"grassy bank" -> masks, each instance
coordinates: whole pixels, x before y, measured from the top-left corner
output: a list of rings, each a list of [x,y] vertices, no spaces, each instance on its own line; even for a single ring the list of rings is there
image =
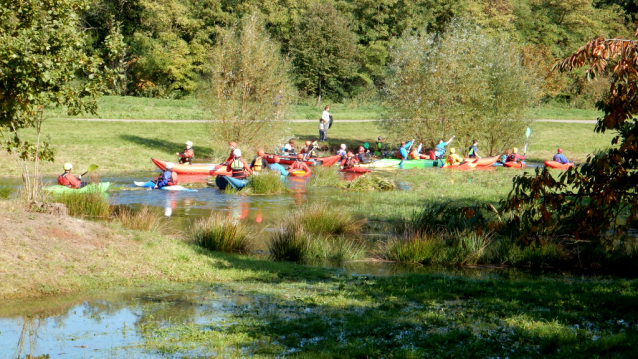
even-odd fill
[[[341,271],[276,262],[244,256],[215,253],[182,241],[157,234],[127,230],[120,227],[26,212],[3,200],[0,226],[10,229],[0,239],[3,250],[0,254],[0,298],[19,298],[129,286],[181,283],[200,283],[210,289],[197,296],[189,296],[188,303],[193,306],[220,297],[242,298],[242,304],[222,308],[228,320],[205,322],[192,320],[166,321],[158,311],[144,311],[132,327],[141,337],[132,347],[150,353],[169,353],[176,356],[198,354],[231,357],[348,357],[578,357],[587,356],[635,357],[638,351],[634,343],[638,340],[637,319],[638,280],[561,279],[522,275],[497,276],[468,270],[455,274],[414,273],[387,277],[348,275]],[[9,316],[24,312],[24,303],[3,305],[0,314]],[[77,297],[67,304],[60,298],[52,302],[56,313],[77,302]]]
[[[156,167],[150,162],[150,158],[175,159],[174,153],[183,149],[185,140],[193,141],[197,161],[221,161],[227,154],[227,147],[223,144],[210,142],[205,124],[195,123],[139,123],[88,122],[67,120],[47,120],[43,127],[44,133],[50,135],[57,162],[44,165],[43,169],[47,175],[61,174],[61,163],[72,162],[77,173],[82,171],[92,163],[100,164],[100,173],[108,173],[147,170],[152,170]],[[593,133],[593,125],[587,124],[552,123],[534,123],[532,127],[528,151],[529,159],[537,161],[543,161],[551,158],[558,146],[563,147],[567,158],[576,161],[583,161],[589,153],[607,147],[611,140],[612,134],[599,135]],[[345,143],[351,148],[356,148],[366,142],[373,143],[379,135],[384,135],[372,121],[361,123],[336,123],[330,131],[326,154],[337,148],[341,143]],[[312,139],[317,136],[316,123],[292,123],[289,128],[289,134],[302,140]],[[7,175],[18,175],[19,171],[12,158],[4,152],[0,154],[0,171]],[[251,159],[257,148],[242,148],[248,158]],[[519,148],[524,148],[525,139],[522,133]]]
[[[99,118],[110,119],[153,119],[176,120],[207,120],[206,112],[200,107],[197,98],[188,98],[180,100],[113,96],[105,96],[98,99],[99,109]],[[360,104],[350,103],[331,103],[331,112],[336,120],[382,119],[386,113],[382,105],[373,102]],[[560,106],[545,105],[530,111],[530,118],[537,119],[594,120],[600,116],[600,112],[593,110],[574,109],[567,106]],[[291,119],[301,119],[318,120],[326,103],[315,104],[314,101],[301,101],[293,107]],[[70,118],[62,108],[52,108],[47,110],[47,115],[51,118]],[[74,118],[94,118],[95,116],[84,114]]]

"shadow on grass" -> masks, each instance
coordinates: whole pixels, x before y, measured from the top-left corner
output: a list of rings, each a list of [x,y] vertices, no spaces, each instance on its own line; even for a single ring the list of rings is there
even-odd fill
[[[185,142],[173,142],[165,139],[149,138],[126,134],[118,136],[124,140],[137,145],[151,149],[163,152],[171,159],[176,159],[175,153],[183,151],[185,147]],[[211,152],[211,148],[200,146],[192,146],[195,153],[195,157],[201,158],[204,156],[209,156]]]

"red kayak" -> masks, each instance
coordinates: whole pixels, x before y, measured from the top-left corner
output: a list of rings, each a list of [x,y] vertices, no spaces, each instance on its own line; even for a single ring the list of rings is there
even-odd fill
[[[469,170],[473,169],[477,167],[478,159],[471,159],[471,157],[469,161],[465,161],[459,164],[451,165],[446,165],[442,168],[452,169],[463,170]]]
[[[372,172],[370,169],[362,167],[354,166],[356,167],[349,168],[345,168],[341,170],[341,172],[358,173],[365,173]]]
[[[570,163],[565,164],[555,161],[545,161],[544,163],[546,167],[548,167],[556,169],[566,170],[569,168],[574,166],[574,163],[568,162]]]
[[[181,164],[174,162],[173,171],[179,174],[187,174],[210,175],[228,175],[230,174],[226,169],[228,168],[219,164]],[[151,158],[151,160],[161,171],[165,170],[167,161],[163,161],[158,159]]]
[[[471,162],[475,160],[477,161],[475,166],[480,167],[491,166],[501,157],[499,156],[494,156],[492,157],[486,157],[478,159],[467,157],[469,158],[464,158],[464,161]]]
[[[334,165],[342,156],[336,155],[335,156],[323,157],[311,157],[305,160],[304,159],[304,163],[310,166],[318,166],[316,165],[330,166]],[[290,165],[296,161],[297,159],[296,155],[292,156],[281,156],[270,154],[266,154],[264,157],[268,163],[274,163],[274,157],[277,156],[279,157],[281,165]]]
[[[515,162],[511,161],[513,162],[506,162],[502,165],[509,168],[525,168],[525,162]]]

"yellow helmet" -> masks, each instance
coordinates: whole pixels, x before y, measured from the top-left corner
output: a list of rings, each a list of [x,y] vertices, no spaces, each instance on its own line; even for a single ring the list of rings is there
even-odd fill
[[[63,165],[65,171],[67,170],[71,170],[72,168],[72,164],[70,163],[65,163],[64,166]]]
[[[513,148],[512,151],[513,153],[517,153],[518,149],[519,148]]]
[[[454,154],[456,152],[455,148],[451,148],[450,151],[451,154]]]

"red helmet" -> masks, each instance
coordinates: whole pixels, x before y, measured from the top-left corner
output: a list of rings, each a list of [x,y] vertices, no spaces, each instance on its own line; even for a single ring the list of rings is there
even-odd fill
[[[297,158],[299,159],[303,159],[304,157],[304,155],[300,153],[301,154],[297,154]]]
[[[274,156],[273,160],[275,163],[279,163],[280,161],[280,160],[279,156]]]
[[[347,157],[353,157],[354,156],[352,152],[348,152],[347,155]]]
[[[558,153],[562,153],[563,151],[563,149],[562,148],[558,148],[557,152],[558,150]]]
[[[307,140],[306,142],[305,140],[305,145],[307,146],[311,145],[311,141]]]
[[[258,149],[257,151],[257,155],[259,156],[263,156],[264,154],[264,150],[262,149]]]
[[[233,141],[229,142],[229,146],[234,147],[232,148],[236,148],[237,147],[237,143],[235,142],[231,142]]]
[[[362,146],[361,145],[358,149],[358,152],[362,153],[360,152],[365,152],[365,148]]]

